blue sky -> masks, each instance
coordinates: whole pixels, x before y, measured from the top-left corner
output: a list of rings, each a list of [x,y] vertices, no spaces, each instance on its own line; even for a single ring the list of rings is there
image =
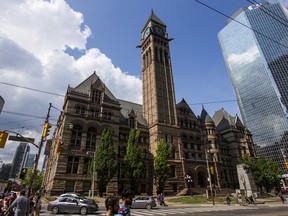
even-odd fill
[[[170,47],[177,103],[184,98],[197,116],[201,114],[202,103],[211,116],[222,107],[232,115],[240,115],[235,98],[217,39],[217,34],[227,24],[227,18],[207,8],[193,0],[144,0],[93,0],[12,0],[8,1],[0,0],[0,94],[5,100],[3,111],[0,116],[0,130],[12,130],[28,137],[35,137],[37,143],[40,137],[49,101],[56,107],[51,109],[50,123],[55,124],[62,108],[63,102],[63,97],[29,90],[13,86],[11,84],[64,95],[68,85],[74,87],[84,80],[95,71],[116,97],[142,104],[141,59],[141,50],[135,47],[140,44],[141,31],[152,11],[167,25],[167,32],[174,40],[170,42]],[[232,15],[240,8],[251,4],[245,0],[200,0],[204,3],[228,15]],[[5,149],[0,149],[0,161],[11,162],[18,143],[9,141]],[[35,147],[31,146],[32,152],[36,151]],[[287,0],[280,1],[287,5]],[[222,102],[228,100],[233,102]]]

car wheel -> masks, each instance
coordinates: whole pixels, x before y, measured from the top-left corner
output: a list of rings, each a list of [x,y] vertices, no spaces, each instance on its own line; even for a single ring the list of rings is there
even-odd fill
[[[150,204],[146,204],[146,208],[148,209],[152,209],[152,205]]]
[[[87,214],[87,210],[88,211],[86,207],[82,207],[80,210],[80,214],[83,215]]]
[[[59,212],[59,208],[56,206],[52,208],[52,214],[57,214]]]

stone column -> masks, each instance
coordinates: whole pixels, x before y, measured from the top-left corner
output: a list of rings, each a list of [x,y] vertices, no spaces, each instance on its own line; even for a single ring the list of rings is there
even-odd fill
[[[256,185],[252,176],[252,174],[249,166],[244,164],[240,164],[238,165],[237,166],[237,171],[240,188],[240,191],[244,191],[244,194],[249,197],[251,195],[254,193],[258,193],[258,191]]]

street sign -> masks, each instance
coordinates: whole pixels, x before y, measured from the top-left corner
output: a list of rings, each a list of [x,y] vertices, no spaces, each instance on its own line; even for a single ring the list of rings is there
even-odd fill
[[[35,139],[34,138],[26,137],[14,136],[10,135],[8,139],[9,140],[23,142],[29,142],[34,143]]]

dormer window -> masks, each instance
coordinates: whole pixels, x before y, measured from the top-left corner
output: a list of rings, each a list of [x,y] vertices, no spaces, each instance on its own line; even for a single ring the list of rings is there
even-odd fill
[[[135,118],[134,117],[131,117],[129,118],[130,128],[135,128]]]
[[[92,90],[91,98],[92,102],[94,102],[98,104],[102,103],[101,102],[101,91],[97,90]]]

